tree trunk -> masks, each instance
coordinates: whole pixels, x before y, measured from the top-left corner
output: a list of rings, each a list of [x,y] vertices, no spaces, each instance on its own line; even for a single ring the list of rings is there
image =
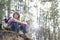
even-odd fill
[[[11,12],[10,7],[11,0],[8,0],[8,6],[7,4],[8,8],[7,6],[8,14],[8,19],[10,16],[10,10]]]

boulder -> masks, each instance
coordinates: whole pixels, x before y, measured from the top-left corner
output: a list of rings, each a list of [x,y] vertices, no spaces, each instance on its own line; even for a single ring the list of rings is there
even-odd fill
[[[19,37],[18,36],[15,32],[3,30],[0,30],[0,40],[23,40],[23,38]]]

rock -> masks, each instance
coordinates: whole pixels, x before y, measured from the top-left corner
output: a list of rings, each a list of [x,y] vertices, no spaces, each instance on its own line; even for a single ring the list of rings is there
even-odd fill
[[[23,40],[21,37],[17,37],[19,36],[15,33],[11,31],[9,31],[1,30],[0,33],[0,40]]]

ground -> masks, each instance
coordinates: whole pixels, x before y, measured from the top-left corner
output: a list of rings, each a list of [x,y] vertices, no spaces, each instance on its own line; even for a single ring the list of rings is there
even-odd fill
[[[25,40],[23,38],[18,36],[18,34],[12,31],[2,30],[0,30],[0,40]]]
[[[24,39],[20,37],[15,33],[11,31],[1,30],[0,30],[0,40],[22,40]]]

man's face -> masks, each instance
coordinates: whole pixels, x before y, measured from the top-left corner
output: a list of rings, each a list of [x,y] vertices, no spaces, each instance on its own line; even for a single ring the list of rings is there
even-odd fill
[[[17,13],[16,15],[15,13],[14,18],[16,18],[17,20],[18,17]]]

